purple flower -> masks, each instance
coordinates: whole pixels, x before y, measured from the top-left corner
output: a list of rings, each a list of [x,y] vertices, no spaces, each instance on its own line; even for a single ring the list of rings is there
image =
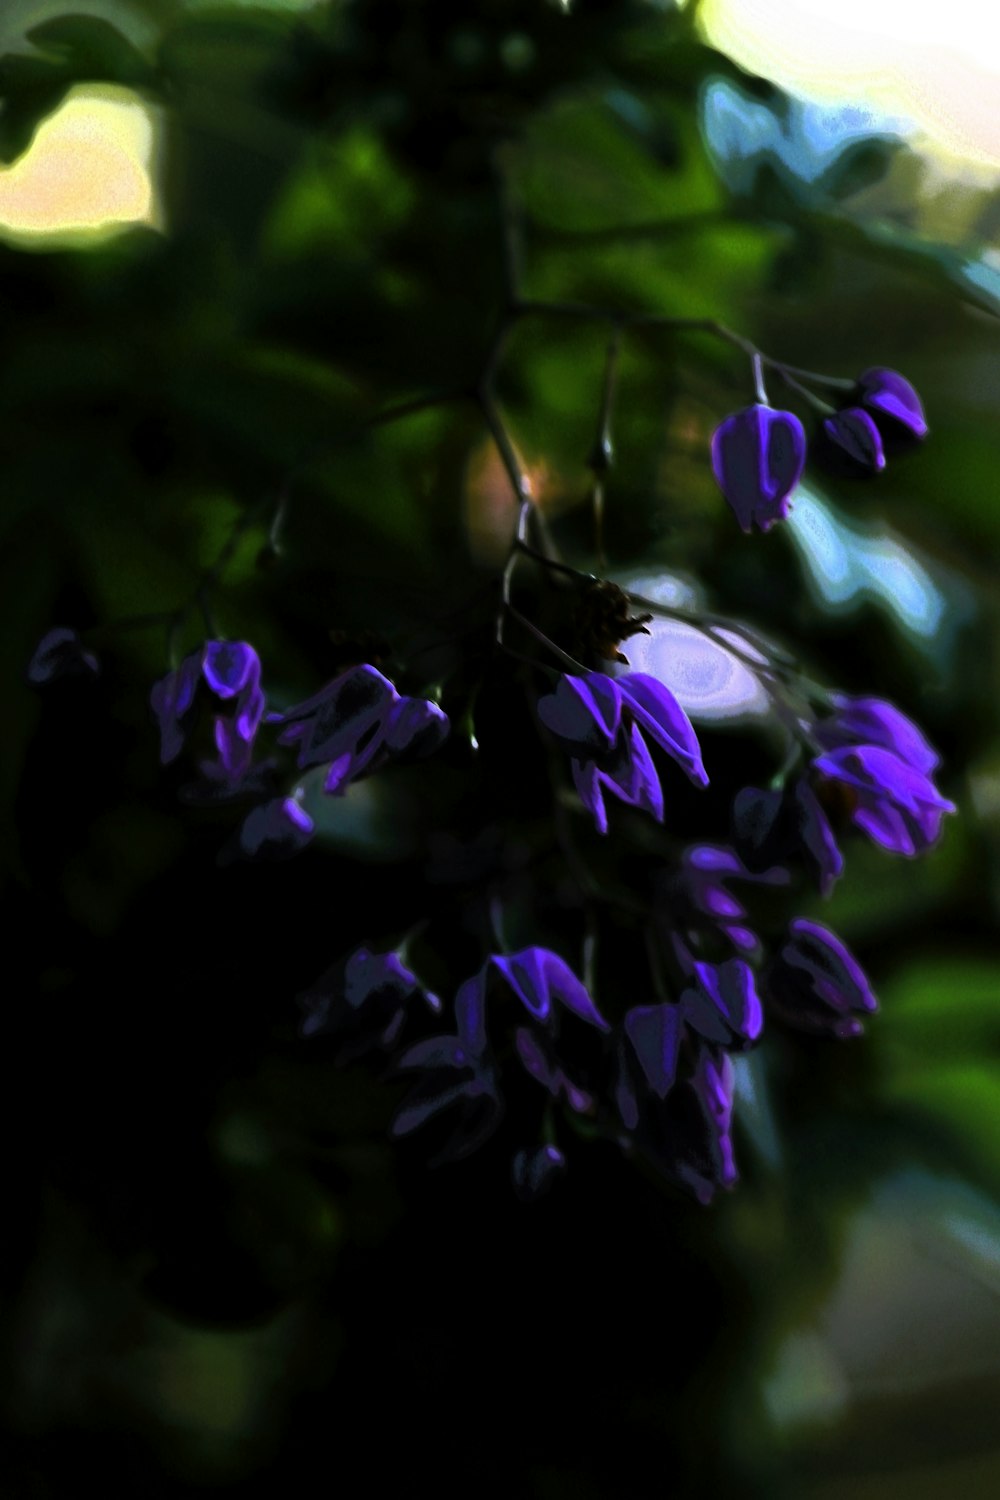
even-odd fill
[[[680,1009],[684,1019],[705,1040],[729,1047],[751,1043],[759,1037],[763,1023],[763,1013],[753,971],[743,959],[732,958],[719,963],[695,961],[691,965],[693,984],[682,993]]]
[[[487,1051],[486,1006],[489,995],[512,994],[535,1020],[545,1023],[553,1015],[555,1002],[584,1022],[606,1032],[611,1029],[595,1007],[585,987],[557,954],[544,948],[532,946],[508,957],[493,954],[477,974],[462,984],[456,996],[455,1007],[459,1036],[474,1056],[481,1056]]]
[[[882,367],[873,367],[863,372],[857,381],[860,403],[881,417],[887,417],[910,433],[914,438],[921,439],[926,435],[928,429],[920,399],[914,387],[898,372]]]
[[[515,1192],[522,1202],[533,1202],[550,1191],[555,1182],[566,1172],[566,1160],[562,1152],[553,1145],[541,1145],[533,1148],[517,1151],[512,1162],[512,1180]]]
[[[418,1072],[421,1076],[394,1116],[390,1132],[397,1138],[432,1124],[445,1134],[443,1143],[428,1164],[433,1166],[471,1154],[495,1132],[503,1115],[503,1102],[498,1091],[495,1071],[484,1057],[473,1056],[460,1038],[446,1035],[432,1038],[412,1046],[399,1060],[397,1066],[400,1071]]]
[[[631,672],[615,679],[596,671],[583,677],[561,675],[555,692],[538,700],[538,717],[571,756],[571,768],[575,784],[600,833],[607,833],[608,821],[604,798],[608,791],[628,805],[643,808],[660,822],[663,816],[663,791],[644,734],[673,758],[696,784],[708,784],[698,742],[690,721],[672,693],[652,676]]]
[[[763,533],[787,516],[791,495],[803,473],[806,451],[806,436],[802,424],[794,414],[756,403],[726,418],[714,432],[711,447],[712,465],[716,480],[744,532],[749,534],[755,522]]]
[[[762,1030],[763,1012],[753,972],[743,960],[731,959],[719,964],[693,962],[689,965],[694,983],[683,991],[680,1002],[633,1007],[626,1013],[620,1047],[619,1081],[616,1096],[620,1114],[627,1129],[636,1130],[643,1112],[641,1098],[646,1093],[663,1102],[675,1087],[686,1028],[696,1033],[701,1043],[707,1042],[726,1047],[739,1046],[755,1040]]]
[[[891,852],[912,856],[923,852],[939,838],[943,813],[956,811],[954,804],[940,796],[930,779],[892,752],[877,746],[863,745],[835,750],[816,759],[813,768],[831,780],[838,781],[853,790],[850,819],[875,841]]]
[[[654,1165],[668,1177],[693,1192],[701,1203],[708,1203],[718,1189],[731,1187],[737,1179],[731,1136],[734,1077],[732,1065],[726,1053],[701,1043],[690,1073],[684,1078],[675,1077],[679,1026],[669,1014],[678,1007],[638,1007],[626,1029],[631,1047],[627,1051],[623,1038],[619,1047],[619,1080],[615,1098],[624,1126]],[[637,1059],[642,1073],[635,1070]]]
[[[856,960],[836,934],[820,924],[807,919],[797,919],[790,924],[788,938],[768,968],[764,983],[769,1007],[789,1024],[803,1031],[846,1038],[860,1034],[863,1028],[859,1016],[875,1012],[877,1004],[866,977]]]
[[[349,669],[309,699],[283,713],[268,715],[268,722],[283,725],[278,743],[295,747],[299,769],[328,764],[324,791],[341,795],[350,783],[402,753],[421,755],[436,749],[448,735],[449,721],[441,709],[431,701],[400,695],[391,682],[372,666],[362,665]]]
[[[586,1113],[593,1109],[593,1095],[574,1084],[557,1059],[550,1039],[536,1029],[532,1030],[526,1027],[519,1027],[514,1034],[515,1049],[525,1071],[546,1089],[555,1100],[562,1096],[576,1113]]]
[[[892,751],[918,771],[929,775],[940,763],[940,758],[915,723],[890,703],[876,698],[857,697],[836,693],[831,695],[834,713],[816,725],[816,736],[826,749],[859,744],[875,745]]]
[[[881,435],[872,417],[860,407],[847,407],[823,421],[823,429],[829,439],[858,464],[874,472],[882,471],[886,461]]]
[[[100,670],[98,659],[95,654],[84,647],[77,632],[67,628],[54,628],[46,633],[36,647],[27,669],[28,682],[34,686],[43,686],[51,682],[68,678],[83,678],[96,676]]]
[[[665,1099],[675,1083],[683,1026],[681,1011],[678,1005],[664,1003],[655,1005],[634,1007],[625,1014],[624,1031],[629,1051],[638,1064],[643,1083],[659,1100]],[[637,1126],[639,1115],[638,1099],[634,1088],[619,1086],[618,1103],[625,1124],[632,1130]]]
[[[781,791],[746,786],[738,793],[733,805],[733,829],[740,854],[750,869],[760,872],[794,857],[801,857],[813,870],[822,894],[828,896],[843,870],[843,860],[827,816],[807,779],[799,776]]]
[[[339,1060],[345,1061],[376,1049],[387,1051],[397,1042],[408,1017],[418,1001],[436,1014],[441,1008],[439,999],[423,987],[396,952],[374,953],[366,947],[362,947],[329,969],[298,1001],[306,1013],[301,1025],[302,1037],[328,1037],[337,1043]]]
[[[943,813],[955,809],[938,794],[929,777],[940,759],[917,726],[894,706],[881,699],[832,694],[833,713],[815,724],[813,733],[825,753],[814,759],[810,768],[845,788],[851,819],[878,842],[894,852],[912,855],[926,849],[938,836]],[[732,824],[740,853],[752,870],[758,870],[798,855],[814,868],[821,892],[827,896],[843,870],[843,861],[827,811],[806,777],[801,775],[780,791],[746,787],[735,797]]]
[[[851,820],[874,840],[890,851],[910,857],[927,849],[939,836],[943,814],[955,811],[955,805],[940,795],[929,777],[940,759],[915,724],[897,709],[883,700],[835,695],[833,715],[817,724],[816,737],[827,750],[813,761],[814,771],[849,788]]]
[[[679,869],[663,874],[657,882],[655,901],[655,913],[658,924],[668,938],[679,929],[709,928],[725,937],[737,951],[752,952],[758,947],[758,938],[746,925],[747,909],[727,888],[727,881],[735,879],[761,884],[774,885],[787,883],[789,876],[785,869],[777,867],[759,871],[749,869],[731,848],[697,844],[685,850]]]
[[[731,1059],[724,1053],[717,1053],[708,1047],[702,1047],[690,1084],[700,1116],[700,1131],[691,1133],[688,1151],[678,1159],[676,1171],[680,1180],[688,1185],[702,1204],[709,1202],[718,1188],[731,1188],[738,1178],[732,1146],[731,1127],[735,1078]]]
[[[313,820],[294,797],[276,797],[253,809],[246,818],[239,832],[238,841],[240,851],[246,858],[275,859],[288,858],[300,852],[312,839],[315,828]]]
[[[179,755],[185,743],[199,682],[203,680],[213,695],[227,707],[227,712],[218,714],[215,723],[215,741],[222,769],[232,780],[239,780],[249,770],[253,743],[264,712],[264,696],[260,687],[260,663],[256,651],[246,642],[210,641],[182,661],[180,665],[154,685],[149,698],[161,732],[161,763],[167,764]]]

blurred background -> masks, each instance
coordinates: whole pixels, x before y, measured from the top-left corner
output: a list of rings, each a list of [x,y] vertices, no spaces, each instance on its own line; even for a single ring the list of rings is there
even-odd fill
[[[2,1239],[4,1496],[74,1496],[88,1473],[108,1492],[292,1494],[309,1485],[548,1497],[753,1494],[806,1500],[983,1497],[1000,1492],[1000,956],[1000,730],[996,569],[1000,531],[1000,19],[987,0],[932,6],[889,0],[704,0],[704,4],[271,0],[6,0],[0,19],[0,273],[5,862],[9,877],[6,1227]],[[106,633],[108,621],[181,605],[244,517],[214,604],[228,635],[255,641],[279,694],[330,676],[329,631],[379,630],[453,679],[511,530],[507,484],[475,415],[448,404],[372,429],[380,410],[465,383],[481,367],[505,293],[497,166],[517,214],[527,296],[723,320],[789,363],[848,378],[873,364],[901,369],[922,393],[931,436],[869,484],[810,469],[788,524],[747,542],[719,500],[706,459],[712,428],[749,397],[745,367],[724,344],[643,331],[623,351],[605,529],[614,575],[754,624],[791,649],[821,682],[890,698],[917,718],[944,757],[942,787],[960,806],[937,850],[914,865],[858,843],[824,917],[871,972],[882,1008],[855,1045],[769,1039],[740,1076],[740,1187],[707,1211],[650,1187],[616,1156],[581,1150],[561,1193],[528,1210],[479,1159],[436,1174],[385,1143],[393,1087],[302,1052],[293,997],[351,943],[391,932],[456,843],[447,784],[397,778],[354,788],[311,852],[293,865],[221,872],[213,864],[227,815],[178,805],[183,775],[160,772],[146,696],[166,667],[162,628]],[[505,412],[559,546],[592,567],[588,469],[605,359],[602,330],[570,320],[519,324],[500,375]],[[732,777],[759,749],[739,664],[673,637],[659,664]],[[24,663],[51,624],[94,628],[102,679],[36,697],[24,685]],[[270,509],[293,473],[297,488],[280,559],[265,555]],[[475,837],[531,840],[509,808]]]

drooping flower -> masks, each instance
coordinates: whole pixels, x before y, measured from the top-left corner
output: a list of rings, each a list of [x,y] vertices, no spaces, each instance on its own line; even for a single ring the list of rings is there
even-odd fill
[[[695,844],[684,851],[679,867],[663,871],[654,883],[653,916],[665,940],[672,944],[676,933],[684,935],[696,930],[708,928],[726,938],[737,952],[753,952],[758,946],[758,937],[747,925],[747,907],[726,887],[730,879],[768,885],[786,884],[789,878],[787,870],[779,866],[758,870],[749,869],[731,847]]]
[[[814,870],[821,892],[827,896],[844,868],[832,822],[833,812],[827,792],[832,782],[844,788],[849,817],[864,831],[891,851],[908,855],[922,852],[939,836],[942,815],[955,807],[940,797],[930,778],[940,759],[914,722],[885,700],[832,693],[832,712],[813,725],[813,735],[825,753],[811,760],[810,772],[826,778],[815,789],[807,775],[799,775],[781,789],[743,788],[733,805],[733,832],[740,855],[751,869],[758,870],[800,857]]]
[[[891,852],[911,857],[923,852],[939,838],[944,813],[956,811],[955,805],[940,795],[929,778],[892,752],[877,746],[862,745],[835,750],[813,760],[814,769],[829,779],[840,782],[853,791],[850,819],[875,841]]]
[[[434,702],[399,694],[393,684],[372,666],[359,664],[340,675],[311,698],[280,714],[268,715],[268,722],[282,725],[278,743],[296,748],[299,769],[328,764],[324,791],[341,795],[350,784],[395,756],[428,754],[439,746],[449,733],[449,720]]]
[[[566,1160],[564,1154],[555,1146],[550,1144],[517,1151],[512,1162],[512,1181],[516,1195],[524,1202],[533,1202],[548,1193],[556,1182],[566,1171]]]
[[[218,715],[215,722],[215,740],[221,763],[230,773],[239,774],[249,767],[252,744],[264,712],[265,700],[260,685],[260,663],[256,651],[245,642],[210,641],[205,645],[202,669],[203,679],[218,699],[224,703],[233,702],[233,712],[229,715]]]
[[[303,1037],[326,1037],[337,1043],[339,1059],[345,1061],[377,1049],[388,1051],[398,1040],[409,1015],[419,1003],[433,1013],[440,1013],[441,1003],[437,996],[428,991],[394,951],[375,953],[363,946],[331,967],[298,1001],[305,1013],[300,1029]]]
[[[664,1175],[688,1189],[705,1205],[718,1189],[731,1187],[737,1179],[731,1135],[734,1082],[733,1066],[725,1051],[703,1043],[698,1046],[693,1067],[682,1077],[677,1073],[678,1020],[670,1016],[677,1006],[638,1008],[627,1031],[628,1044],[621,1038],[616,1102],[624,1127],[650,1160]]]
[[[700,1113],[702,1130],[688,1136],[688,1150],[679,1157],[676,1169],[680,1180],[688,1185],[702,1204],[709,1202],[718,1188],[729,1189],[738,1179],[733,1150],[731,1131],[735,1078],[732,1062],[726,1052],[716,1052],[706,1046],[701,1049],[690,1083]]]
[[[312,839],[315,829],[314,821],[295,797],[277,797],[261,804],[252,810],[245,819],[238,835],[239,850],[246,858],[273,859],[288,858],[300,852]]]
[[[793,859],[802,859],[813,872],[822,895],[829,895],[843,868],[843,860],[827,815],[806,776],[798,776],[782,789],[742,788],[733,803],[733,829],[737,850],[749,869],[760,872]]]
[[[704,786],[708,781],[694,729],[674,695],[658,680],[643,673],[629,673],[615,679],[595,671],[583,677],[562,675],[554,692],[538,700],[538,717],[570,755],[573,779],[582,800],[593,816],[599,832],[607,833],[608,821],[604,798],[608,791],[627,805],[643,808],[660,822],[664,811],[662,785],[645,740],[646,735],[678,763],[694,783]]]
[[[857,697],[835,692],[829,696],[835,712],[817,723],[815,732],[818,740],[827,749],[859,744],[877,745],[892,751],[920,772],[928,775],[940,765],[940,757],[914,722],[887,701],[871,697]]]
[[[408,1049],[397,1062],[398,1071],[419,1073],[417,1082],[396,1113],[391,1126],[391,1134],[398,1138],[429,1125],[436,1125],[445,1131],[444,1142],[428,1164],[433,1166],[465,1157],[475,1151],[495,1132],[503,1116],[503,1101],[498,1088],[495,1069],[487,1057],[472,1055],[459,1036],[435,1036]]]
[[[94,677],[101,671],[96,654],[85,648],[77,632],[71,629],[59,627],[49,630],[38,643],[27,668],[27,677],[32,686],[40,687],[61,679]]]
[[[684,1021],[705,1040],[728,1047],[743,1046],[756,1040],[762,1031],[763,1011],[757,990],[754,972],[743,959],[732,958],[719,963],[695,961],[691,964],[691,983],[681,996],[680,1008]]]
[[[881,471],[885,466],[885,454],[881,435],[872,417],[860,407],[855,406],[842,409],[824,420],[823,429],[829,439],[833,443],[858,464],[872,472]]]
[[[546,1089],[554,1099],[564,1098],[571,1108],[580,1113],[586,1113],[592,1108],[594,1100],[591,1094],[574,1083],[556,1056],[554,1047],[549,1039],[537,1029],[518,1027],[515,1033],[515,1049],[525,1071]]]
[[[149,699],[161,733],[161,762],[166,765],[179,755],[185,744],[199,683],[203,680],[213,696],[228,709],[216,717],[214,735],[222,770],[230,779],[238,780],[249,770],[253,743],[264,712],[264,696],[260,686],[260,661],[254,648],[246,642],[209,641],[154,685]]]
[[[774,409],[757,402],[726,418],[714,431],[711,447],[712,465],[716,480],[744,532],[749,533],[755,523],[763,533],[788,515],[791,496],[802,475],[806,453],[806,436],[802,423],[792,412]]]
[[[859,1017],[876,1011],[877,1003],[864,972],[840,938],[825,926],[808,919],[797,919],[790,924],[788,937],[765,972],[764,987],[769,1009],[795,1028],[812,1033],[845,1037],[857,1036],[864,1029]]]
[[[872,367],[857,377],[858,401],[879,417],[886,417],[917,439],[922,439],[928,430],[921,401],[914,387],[899,372],[883,367]]]
[[[509,956],[491,955],[476,975],[461,984],[455,998],[456,1035],[437,1036],[408,1049],[398,1063],[399,1069],[423,1074],[395,1117],[392,1134],[405,1135],[440,1117],[452,1125],[452,1133],[435,1160],[441,1161],[468,1154],[492,1133],[503,1111],[496,1058],[487,1027],[487,1009],[513,997],[535,1024],[518,1028],[514,1044],[522,1067],[556,1098],[562,1095],[576,1112],[589,1112],[594,1099],[570,1081],[554,1051],[555,1029],[564,1012],[600,1032],[610,1031],[584,987],[563,959],[549,949],[533,946]]]
[[[940,760],[917,726],[894,706],[882,700],[835,695],[833,714],[818,723],[814,733],[826,751],[812,761],[814,771],[850,789],[850,818],[875,841],[892,852],[911,857],[926,850],[938,839],[944,813],[955,811],[955,805],[940,795],[929,776]]]
[[[491,955],[478,973],[461,985],[456,996],[455,1009],[459,1036],[474,1056],[482,1056],[488,1048],[486,1013],[488,999],[510,993],[536,1021],[547,1022],[557,1004],[586,1023],[604,1031],[611,1029],[595,1006],[586,988],[559,955],[545,948],[533,946],[509,956]]]

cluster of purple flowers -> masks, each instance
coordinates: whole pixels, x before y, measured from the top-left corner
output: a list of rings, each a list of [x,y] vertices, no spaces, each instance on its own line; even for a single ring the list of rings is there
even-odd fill
[[[954,810],[929,779],[938,759],[914,724],[888,702],[837,695],[813,727],[811,762],[783,792],[745,791],[737,800],[733,846],[693,845],[655,881],[648,926],[664,971],[657,993],[632,1004],[610,994],[602,1008],[561,955],[537,945],[509,955],[491,952],[478,972],[459,985],[451,1006],[432,1008],[451,1017],[451,1030],[403,1046],[394,1054],[397,1071],[418,1078],[394,1118],[397,1137],[434,1126],[438,1161],[466,1156],[494,1134],[503,1118],[505,1093],[523,1089],[525,1075],[538,1086],[544,1139],[515,1151],[511,1174],[518,1195],[527,1199],[547,1190],[567,1165],[554,1137],[553,1106],[645,1159],[704,1203],[737,1179],[732,1136],[734,1057],[758,1043],[767,1017],[816,1036],[854,1037],[877,1004],[864,972],[839,936],[815,920],[794,919],[768,956],[730,882],[786,884],[797,861],[811,867],[826,892],[843,867],[837,840],[846,819],[887,849],[910,856],[936,839],[944,812]],[[607,794],[662,821],[664,790],[646,737],[700,786],[707,781],[695,732],[681,706],[665,686],[643,674],[564,676],[536,705],[540,722],[570,758],[576,790],[601,834],[609,832]],[[363,948],[306,996],[305,1035],[325,1034],[352,1053],[396,1044],[408,1022],[426,1010],[427,995],[393,952],[374,958]],[[837,782],[852,791],[841,817],[824,809],[824,788]],[[367,975],[364,985],[336,975]]]
[[[260,796],[274,787],[276,761],[253,762],[254,746],[262,726],[278,726],[277,745],[294,747],[299,771],[326,765],[323,792],[341,796],[349,785],[395,757],[429,753],[447,737],[448,718],[434,702],[399,694],[393,684],[372,666],[358,664],[327,684],[311,698],[283,712],[266,713],[259,657],[247,642],[208,641],[154,686],[150,700],[161,734],[161,761],[168,764],[179,756],[195,723],[200,689],[204,686],[214,703],[214,741],[218,758],[201,761],[204,794],[214,800],[257,800],[237,835],[238,852],[246,858],[285,857],[300,852],[313,837],[315,822],[303,806],[300,787],[289,794]]]
[[[654,870],[639,922],[649,954],[646,988],[596,995],[592,964],[583,982],[563,955],[536,942],[513,953],[486,951],[477,972],[457,983],[448,1005],[425,987],[400,951],[359,946],[335,964],[301,997],[303,1037],[326,1039],[341,1062],[378,1052],[411,1084],[393,1119],[395,1137],[426,1131],[436,1142],[436,1162],[466,1156],[495,1135],[513,1092],[536,1099],[536,1139],[515,1149],[510,1170],[517,1195],[528,1200],[547,1190],[566,1167],[558,1121],[604,1136],[706,1202],[738,1177],[733,1146],[734,1059],[757,1044],[771,1019],[818,1036],[854,1037],[877,1004],[865,974],[840,937],[807,917],[792,920],[777,942],[763,943],[746,899],[729,888],[787,884],[803,869],[827,896],[844,870],[840,841],[849,824],[889,852],[912,858],[931,847],[953,807],[933,784],[939,758],[912,720],[882,699],[832,694],[819,712],[790,715],[799,750],[769,787],[744,786],[733,802],[730,843],[691,842]],[[352,665],[300,704],[268,712],[257,651],[248,643],[209,639],[154,685],[151,695],[164,764],[175,761],[211,715],[214,755],[201,763],[200,797],[253,803],[234,841],[242,858],[283,858],[304,848],[316,832],[300,783],[280,787],[282,750],[298,775],[318,771],[322,793],[335,795],[394,760],[435,752],[449,735],[449,719],[434,700],[403,694],[373,664]],[[537,727],[556,761],[563,755],[581,804],[601,837],[637,813],[663,824],[675,767],[698,789],[709,784],[697,735],[677,697],[651,674],[586,670],[556,673],[550,691],[532,695]],[[785,514],[805,461],[805,430],[793,413],[773,410],[762,400],[722,422],[711,444],[715,476],[745,531],[766,530]],[[917,393],[894,371],[871,368],[860,377],[849,401],[823,423],[829,440],[872,471],[884,465],[881,424],[921,437],[927,429]],[[32,682],[95,675],[99,663],[72,630],[58,629],[42,640],[28,670]],[[272,735],[272,756],[259,758],[259,740]],[[625,607],[619,628],[636,626]]]
[[[787,516],[793,494],[805,467],[807,443],[804,425],[792,411],[776,409],[760,400],[726,418],[714,432],[711,451],[714,476],[744,532],[750,533],[755,523],[763,533]],[[860,470],[875,473],[885,467],[885,436],[925,437],[927,426],[919,396],[907,379],[891,369],[876,367],[863,372],[845,404],[824,418],[822,425],[825,438]]]

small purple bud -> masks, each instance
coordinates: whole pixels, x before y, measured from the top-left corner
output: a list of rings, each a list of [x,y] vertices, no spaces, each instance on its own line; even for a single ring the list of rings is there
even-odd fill
[[[914,387],[898,372],[882,367],[872,367],[861,374],[858,379],[858,385],[861,403],[868,408],[891,418],[905,428],[917,439],[923,438],[928,430],[921,401]]]
[[[34,686],[42,686],[56,680],[74,677],[80,678],[97,676],[100,670],[97,656],[84,648],[77,632],[67,628],[55,628],[46,633],[38,644],[27,668],[28,681]]]
[[[566,1161],[562,1152],[554,1145],[546,1145],[516,1152],[512,1164],[512,1179],[516,1195],[524,1202],[533,1202],[547,1193],[566,1169]]]
[[[873,472],[881,471],[885,466],[885,456],[881,436],[872,417],[859,407],[847,407],[824,420],[823,428],[828,438],[858,464]]]
[[[713,435],[711,449],[713,470],[718,484],[744,532],[749,533],[755,523],[764,532],[788,514],[790,497],[802,474],[806,452],[806,437],[802,424],[794,414],[756,403],[724,419]]]

